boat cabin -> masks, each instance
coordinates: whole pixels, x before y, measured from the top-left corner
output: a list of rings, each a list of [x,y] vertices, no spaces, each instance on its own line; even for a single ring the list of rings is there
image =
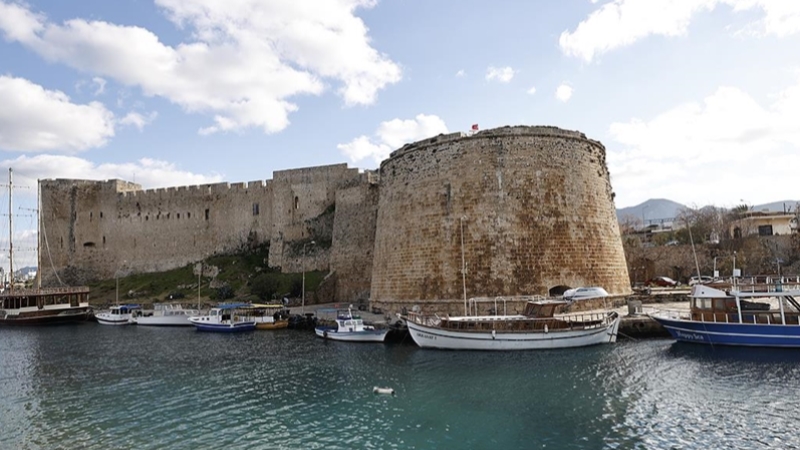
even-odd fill
[[[697,321],[731,323],[784,324],[800,324],[800,306],[794,297],[783,292],[775,292],[773,296],[765,296],[762,292],[761,296],[752,296],[745,292],[726,292],[716,289],[698,285],[693,288],[690,304],[691,319]]]
[[[110,314],[115,315],[123,315],[132,313],[141,309],[141,305],[131,304],[127,304],[123,305],[118,305],[110,307]]]
[[[531,301],[527,303],[523,312],[523,316],[534,318],[552,318],[557,313],[561,313],[565,309],[569,302],[561,301],[554,301]]]

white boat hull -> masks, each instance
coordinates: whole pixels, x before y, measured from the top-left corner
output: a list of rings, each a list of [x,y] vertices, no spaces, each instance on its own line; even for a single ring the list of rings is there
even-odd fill
[[[536,350],[581,347],[615,342],[621,317],[617,316],[611,321],[589,328],[569,330],[518,332],[477,332],[450,330],[420,324],[411,320],[407,321],[409,332],[416,344],[423,348],[430,348],[454,350]]]
[[[381,329],[358,331],[350,332],[344,331],[339,331],[331,329],[320,328],[316,328],[315,333],[320,337],[332,340],[352,342],[384,342],[385,338],[389,331],[388,329]]]
[[[121,325],[128,325],[133,323],[129,314],[127,317],[115,315],[111,315],[100,313],[95,315],[96,319],[99,324],[108,325],[120,326]]]
[[[181,316],[177,315],[167,316],[147,316],[137,317],[132,319],[133,323],[142,326],[194,326],[189,320],[190,314]]]

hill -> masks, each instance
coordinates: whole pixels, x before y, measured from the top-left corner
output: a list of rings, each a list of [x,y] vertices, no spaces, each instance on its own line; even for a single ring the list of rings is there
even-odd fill
[[[647,223],[663,219],[671,219],[678,215],[682,210],[689,208],[685,205],[668,199],[650,199],[640,204],[625,208],[617,209],[617,219],[621,221],[626,217],[633,217]],[[750,206],[752,211],[772,211],[793,212],[797,211],[800,201],[796,200],[785,200]]]
[[[682,210],[688,208],[684,205],[667,199],[649,199],[641,204],[617,210],[617,217],[620,221],[629,216],[642,220],[646,223],[652,220],[669,219],[674,218]]]

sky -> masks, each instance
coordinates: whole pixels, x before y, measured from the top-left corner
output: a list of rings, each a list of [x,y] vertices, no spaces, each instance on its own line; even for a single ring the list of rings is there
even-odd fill
[[[122,179],[139,183],[145,188],[272,179],[272,171],[339,163],[371,170],[402,145],[442,133],[516,125],[549,125],[580,131],[604,144],[617,208],[637,205],[651,198],[667,198],[690,206],[756,204],[798,197],[796,175],[800,162],[800,2],[787,0],[461,0],[81,0],[0,0],[0,168],[14,168],[15,185],[34,187],[40,178]]]

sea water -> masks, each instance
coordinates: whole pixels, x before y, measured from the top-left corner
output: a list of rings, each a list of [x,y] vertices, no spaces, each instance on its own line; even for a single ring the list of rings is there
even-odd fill
[[[190,328],[110,327],[91,323],[47,328],[0,328],[0,449],[602,449],[800,448],[800,351],[695,346],[666,340],[622,341],[612,345],[553,351],[501,352],[441,351],[417,348],[412,344],[365,344],[324,341],[307,331],[283,330],[228,334],[201,333]],[[372,393],[374,386],[394,388],[395,396]]]

